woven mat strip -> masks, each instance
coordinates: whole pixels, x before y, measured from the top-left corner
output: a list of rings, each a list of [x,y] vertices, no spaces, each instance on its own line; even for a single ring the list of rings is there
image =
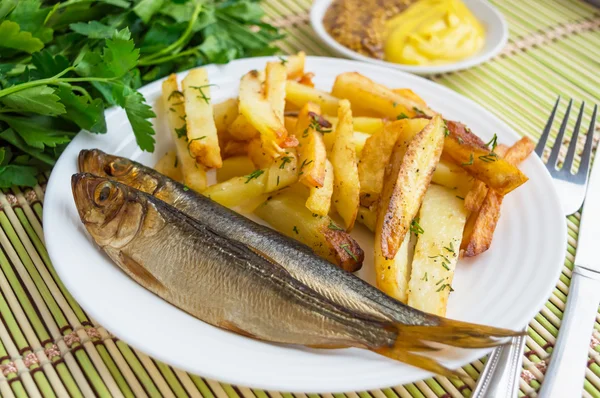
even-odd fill
[[[292,398],[291,394],[261,391],[221,384],[173,369],[129,348],[125,343],[115,340],[84,313],[60,283],[48,259],[42,243],[41,215],[42,187],[33,190],[13,191],[14,196],[0,195],[0,202],[4,207],[0,215],[0,245],[9,257],[0,252],[0,315],[5,329],[0,329],[0,357],[4,351],[9,355],[0,364],[17,366],[17,373],[0,376],[0,395],[7,396],[63,395],[66,390],[73,396],[120,396],[154,396],[255,397]],[[478,101],[508,122],[515,130],[535,138],[558,92],[593,102],[594,76],[564,78],[580,70],[594,70],[593,58],[589,56],[600,49],[600,36],[597,31],[597,10],[580,2],[538,1],[515,4],[504,1],[495,1],[511,22],[511,50],[504,57],[473,70],[437,77],[438,81]],[[562,276],[549,302],[531,324],[528,333],[526,362],[519,394],[534,396],[543,378],[544,365],[559,327],[568,287],[580,215],[569,217],[569,250]],[[329,54],[307,25],[308,1],[287,2],[283,0],[267,0],[264,5],[270,17],[290,33],[282,46],[289,53],[303,48],[312,54],[323,55]],[[358,393],[333,394],[337,398],[444,396],[468,396],[483,366],[481,360],[465,367],[463,382],[437,377],[404,386]],[[585,396],[600,396],[598,339],[590,345],[590,366],[586,374]],[[575,65],[553,61],[552,55],[558,55],[564,60],[576,59]],[[35,354],[40,362],[24,364],[28,354]],[[300,398],[308,397],[303,394],[294,394]]]

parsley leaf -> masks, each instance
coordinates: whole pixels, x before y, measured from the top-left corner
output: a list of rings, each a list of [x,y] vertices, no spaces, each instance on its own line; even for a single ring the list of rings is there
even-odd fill
[[[76,123],[78,127],[94,133],[107,133],[106,121],[104,115],[104,106],[102,100],[97,98],[90,102],[85,97],[76,95],[70,86],[64,85],[60,85],[55,91],[66,108],[66,113],[62,117]]]
[[[16,50],[21,50],[28,53],[32,53],[40,50],[44,47],[44,43],[40,39],[33,37],[30,32],[20,31],[20,25],[14,22],[5,20],[0,25],[0,36],[3,40],[0,40],[0,47],[8,48]]]
[[[59,129],[46,119],[42,118],[21,117],[2,115],[0,119],[5,122],[18,133],[28,146],[38,149],[43,150],[46,146],[51,147],[55,147],[59,144],[69,143],[72,133]]]
[[[114,27],[109,26],[97,21],[90,21],[86,23],[83,22],[73,23],[69,25],[70,29],[75,32],[81,35],[86,36],[91,39],[107,39],[113,37],[116,31]]]
[[[31,112],[50,116],[62,114],[66,112],[65,107],[60,101],[60,97],[55,94],[55,90],[45,84],[41,86],[36,86],[22,90],[1,98],[0,101],[10,108],[16,109],[20,109],[20,111]]]
[[[154,137],[155,132],[149,119],[156,117],[150,106],[146,104],[142,94],[123,85],[123,89],[117,100],[118,104],[124,109],[131,125],[138,144],[141,149],[145,151],[153,152],[155,141]]]

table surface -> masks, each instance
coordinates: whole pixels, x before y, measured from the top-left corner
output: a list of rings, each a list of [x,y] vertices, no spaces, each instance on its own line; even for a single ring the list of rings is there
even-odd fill
[[[84,312],[63,287],[50,262],[45,248],[41,221],[45,181],[42,175],[39,185],[32,189],[13,188],[0,194],[0,368],[0,396],[114,396],[184,396],[234,398],[306,398],[305,394],[253,390],[240,386],[232,386],[186,373],[157,361],[119,341]],[[506,0],[491,0],[509,21],[510,41],[502,54],[487,64],[464,71],[434,76],[432,80],[449,87],[481,104],[507,122],[515,131],[536,140],[558,95],[589,103],[600,103],[600,10],[580,0],[532,0],[525,2]],[[568,248],[562,274],[550,299],[529,325],[519,396],[535,396],[541,385],[559,328],[568,292],[580,217],[578,213],[568,218]],[[263,5],[269,22],[281,28],[287,35],[279,45],[286,54],[303,50],[312,55],[332,55],[314,34],[308,22],[309,0],[264,0]],[[337,398],[455,397],[470,396],[485,362],[484,358],[464,367],[461,380],[437,377],[405,385],[364,392],[319,395],[329,398],[333,395]],[[589,349],[589,358],[583,397],[600,397],[600,325],[597,318]],[[589,124],[591,107],[588,106],[583,125]],[[319,398],[317,394],[309,394],[310,398]]]

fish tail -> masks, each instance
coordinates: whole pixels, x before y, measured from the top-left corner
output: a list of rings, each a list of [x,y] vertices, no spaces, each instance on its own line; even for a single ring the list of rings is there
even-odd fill
[[[415,352],[435,351],[439,349],[431,345],[431,343],[448,345],[463,348],[483,348],[492,347],[506,343],[510,337],[521,335],[525,332],[515,332],[510,330],[452,320],[439,317],[437,325],[426,326],[422,325],[414,325],[394,324],[397,334],[396,340],[393,345],[374,348],[370,349],[381,355],[445,376],[457,376],[457,372],[447,368],[434,359],[416,354]]]

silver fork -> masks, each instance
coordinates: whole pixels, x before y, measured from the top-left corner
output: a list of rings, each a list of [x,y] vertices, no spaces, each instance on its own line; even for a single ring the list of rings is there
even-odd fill
[[[585,198],[589,173],[596,116],[598,105],[594,106],[592,118],[588,131],[582,154],[579,168],[575,174],[571,173],[577,142],[585,105],[582,103],[576,123],[562,168],[557,168],[558,158],[572,105],[572,98],[569,103],[559,131],[547,162],[546,166],[552,177],[560,198],[563,209],[566,216],[573,214],[581,207]],[[498,398],[511,398],[517,396],[519,382],[526,336],[514,337],[510,344],[496,348],[489,357],[471,397],[475,398],[491,397]],[[589,324],[589,328],[581,328],[581,320],[575,306],[581,304],[581,295],[585,295],[589,302],[596,303],[596,309],[600,300],[600,289],[592,290],[574,289],[580,285],[572,284],[559,339],[553,352],[553,358],[560,357],[559,352],[564,351],[564,344],[560,345],[563,330],[570,329],[570,324],[581,331],[568,330],[573,333],[579,333],[578,336],[569,337],[569,341],[579,338],[587,347],[590,339],[593,321]],[[535,150],[536,154],[541,158],[548,139],[560,100],[560,96],[556,102]],[[569,367],[576,380],[583,382],[587,353],[585,349],[581,351],[581,358],[569,358]],[[552,368],[546,375],[546,379],[550,379]]]

